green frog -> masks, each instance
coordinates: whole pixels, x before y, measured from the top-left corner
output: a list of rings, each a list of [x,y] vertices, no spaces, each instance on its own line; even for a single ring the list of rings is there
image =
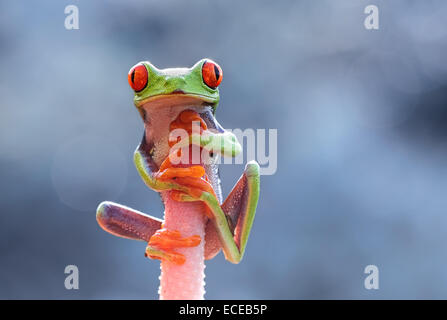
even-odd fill
[[[141,178],[148,187],[158,192],[162,192],[170,190],[175,192],[175,201],[186,202],[200,201],[206,205],[210,214],[206,225],[205,248],[205,259],[211,259],[222,249],[227,260],[233,263],[239,263],[243,256],[254,219],[260,191],[260,167],[254,160],[247,163],[245,170],[227,198],[223,201],[217,161],[209,161],[205,164],[200,164],[204,171],[197,174],[197,166],[166,167],[165,162],[169,154],[170,124],[184,112],[198,115],[205,129],[202,133],[190,133],[189,140],[183,143],[194,145],[209,152],[212,159],[218,155],[235,157],[243,149],[234,135],[222,128],[215,117],[219,101],[219,92],[218,87],[222,80],[223,74],[221,67],[215,62],[209,59],[202,59],[190,68],[179,68],[159,69],[147,61],[141,62],[130,69],[128,76],[129,83],[134,92],[134,103],[143,120],[145,129],[142,140],[134,154],[134,161]],[[164,221],[138,211],[112,202],[106,201],[99,205],[97,211],[97,221],[104,230],[121,237],[145,241],[149,243],[146,249],[146,256],[160,258],[169,258],[169,254],[158,247],[151,245],[151,239],[162,227]],[[206,181],[198,175],[205,173]]]

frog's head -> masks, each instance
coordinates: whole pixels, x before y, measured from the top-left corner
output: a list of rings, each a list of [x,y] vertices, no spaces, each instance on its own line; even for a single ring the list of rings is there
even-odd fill
[[[219,95],[218,86],[222,79],[222,70],[218,64],[209,59],[202,59],[190,68],[181,68],[159,69],[146,61],[138,63],[130,69],[128,76],[129,84],[135,93],[134,102],[144,122],[145,132],[141,146],[147,152],[154,155],[155,161],[159,164],[163,161],[168,153],[168,140],[170,124],[183,110],[188,109],[198,112],[209,128],[222,133],[223,129],[218,123],[214,116],[215,111],[219,101]]]
[[[149,108],[155,111],[158,107],[175,106],[186,106],[190,105],[195,107],[206,106],[211,107],[214,112],[218,104],[219,98],[218,86],[222,79],[222,70],[218,64],[209,59],[202,59],[190,68],[180,68],[158,69],[150,63],[146,61],[140,62],[131,68],[128,75],[128,80],[131,87],[135,91],[134,102],[140,113],[144,117],[145,110]]]

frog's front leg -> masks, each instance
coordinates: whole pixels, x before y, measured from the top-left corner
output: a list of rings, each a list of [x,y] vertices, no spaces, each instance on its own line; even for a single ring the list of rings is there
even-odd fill
[[[162,180],[157,177],[158,171],[158,167],[152,157],[153,146],[149,145],[146,139],[145,135],[143,135],[143,139],[137,148],[134,153],[134,162],[138,172],[147,186],[155,191],[176,190],[187,192],[188,188],[185,187],[176,183],[171,180]]]
[[[158,167],[152,157],[152,146],[148,144],[144,135],[142,141],[135,151],[134,160],[137,169],[146,185],[156,191],[174,190],[178,192],[191,192],[191,187],[186,184],[181,184],[174,182],[173,178],[177,178],[179,182],[181,178],[188,179],[192,176],[199,177],[204,174],[203,168],[197,173],[194,167],[188,168],[183,168],[176,171],[175,168],[169,168],[172,170],[160,172]],[[146,251],[146,256],[157,259],[166,259],[172,261],[177,264],[184,264],[184,256],[174,251],[174,249],[184,247],[193,247],[199,245],[201,240],[199,236],[182,237],[178,231],[174,230],[168,230],[163,228],[158,230],[150,237]]]

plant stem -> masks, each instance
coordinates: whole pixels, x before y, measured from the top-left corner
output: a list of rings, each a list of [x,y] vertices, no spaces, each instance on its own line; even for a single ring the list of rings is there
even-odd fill
[[[199,300],[204,299],[205,288],[204,273],[205,266],[204,261],[205,229],[206,218],[205,209],[205,205],[200,202],[178,202],[170,198],[169,191],[162,194],[165,206],[164,229],[179,231],[183,237],[188,237],[194,235],[199,235],[201,239],[200,243],[197,247],[179,248],[175,250],[184,255],[187,261],[182,265],[178,265],[164,259],[161,263],[161,270],[159,294],[161,300],[177,300],[181,299],[190,300]]]

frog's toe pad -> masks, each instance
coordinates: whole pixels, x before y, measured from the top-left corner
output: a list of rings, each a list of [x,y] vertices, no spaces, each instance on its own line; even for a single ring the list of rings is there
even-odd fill
[[[260,167],[258,163],[256,161],[252,160],[253,161],[249,161],[246,165],[244,173],[247,177],[258,177],[260,173]]]
[[[200,236],[196,235],[188,237],[182,237],[179,231],[174,230],[160,229],[150,238],[148,245],[146,249],[146,256],[153,259],[166,259],[177,264],[183,264],[185,261],[185,257],[181,254],[174,251],[174,249],[178,248],[189,247],[194,247],[199,245],[201,241]]]
[[[148,245],[145,252],[145,256],[151,259],[166,260],[170,261],[178,265],[183,265],[186,260],[184,255],[176,252],[172,250],[161,250],[156,247],[149,245]]]

